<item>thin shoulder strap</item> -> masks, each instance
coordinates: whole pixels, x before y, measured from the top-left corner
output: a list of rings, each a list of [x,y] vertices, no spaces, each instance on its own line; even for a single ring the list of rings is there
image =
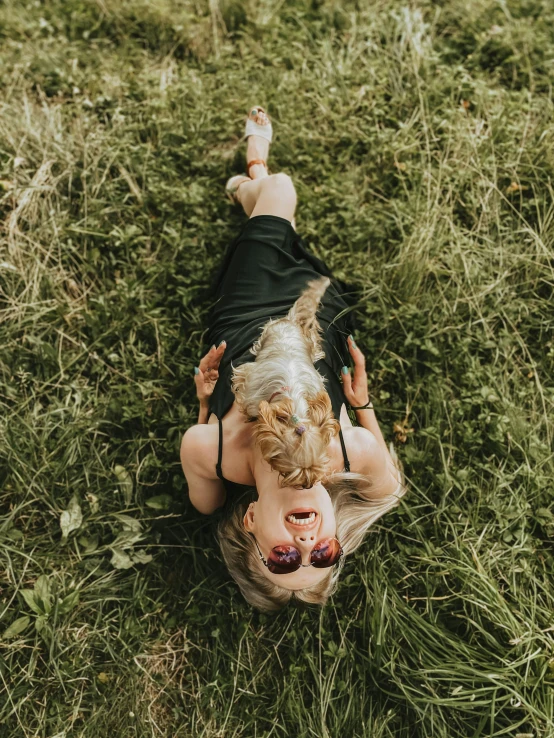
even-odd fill
[[[342,429],[339,432],[339,437],[341,445],[343,455],[344,463],[344,468],[346,472],[350,472],[350,464],[347,453],[344,439]]]
[[[218,417],[219,432],[218,449],[218,457],[216,465],[216,473],[219,479],[223,480],[222,468],[221,465],[222,461],[223,441],[223,435],[222,420]]]

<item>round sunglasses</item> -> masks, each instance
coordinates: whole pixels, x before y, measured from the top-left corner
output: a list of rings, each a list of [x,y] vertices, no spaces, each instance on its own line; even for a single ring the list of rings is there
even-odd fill
[[[326,539],[316,544],[310,553],[310,564],[302,565],[302,554],[297,548],[291,545],[279,545],[271,549],[268,559],[264,558],[255,536],[251,534],[254,539],[261,561],[272,574],[289,574],[303,567],[328,568],[336,564],[344,553],[337,538]]]

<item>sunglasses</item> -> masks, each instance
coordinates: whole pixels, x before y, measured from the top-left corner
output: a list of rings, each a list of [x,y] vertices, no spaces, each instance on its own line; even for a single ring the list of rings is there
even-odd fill
[[[317,544],[310,553],[310,564],[302,565],[302,554],[296,547],[289,545],[280,545],[271,549],[268,559],[266,560],[263,555],[256,539],[252,534],[261,560],[271,573],[279,575],[292,573],[302,567],[328,568],[336,564],[343,554],[343,550],[339,542],[336,538],[325,539]]]

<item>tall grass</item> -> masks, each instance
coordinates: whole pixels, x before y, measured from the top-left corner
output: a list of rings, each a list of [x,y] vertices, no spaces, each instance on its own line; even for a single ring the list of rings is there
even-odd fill
[[[542,0],[412,2],[172,0],[72,0],[30,3],[7,0],[0,9],[1,60],[0,147],[0,482],[0,738],[86,738],[99,736],[433,738],[554,737],[553,436],[554,135],[552,89],[554,9]],[[348,561],[338,593],[324,610],[291,608],[271,617],[255,613],[240,599],[214,544],[212,522],[191,511],[178,461],[179,437],[196,418],[192,370],[203,347],[209,278],[244,219],[222,197],[225,178],[244,169],[241,137],[244,113],[253,102],[266,105],[277,131],[270,166],[293,174],[299,193],[298,230],[337,274],[359,288],[357,340],[367,353],[377,410],[387,437],[395,438],[411,482],[404,505],[374,528],[363,548]]]

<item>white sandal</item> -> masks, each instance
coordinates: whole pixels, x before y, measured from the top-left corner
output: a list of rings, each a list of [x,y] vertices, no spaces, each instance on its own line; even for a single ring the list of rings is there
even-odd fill
[[[250,116],[260,112],[265,113],[265,110],[260,106],[253,106],[247,119],[245,129],[244,140],[246,140],[249,136],[254,135],[260,136],[272,144],[273,132],[271,121],[270,121],[265,125],[261,125],[255,122]],[[247,171],[249,174],[251,166],[258,165],[263,165],[268,169],[266,160],[256,159],[247,162]]]

